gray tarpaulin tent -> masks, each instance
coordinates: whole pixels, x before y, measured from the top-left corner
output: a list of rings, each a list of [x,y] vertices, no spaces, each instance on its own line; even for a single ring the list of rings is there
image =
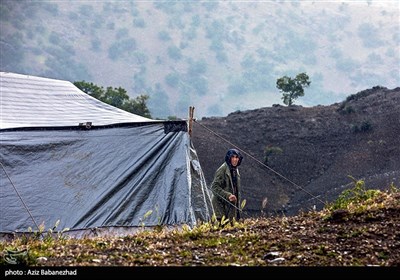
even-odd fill
[[[0,233],[4,234],[28,232],[29,227],[35,232],[38,225],[44,225],[45,229],[53,227],[59,221],[57,230],[69,229],[70,233],[102,231],[113,233],[136,227],[164,225],[195,225],[200,221],[209,221],[213,213],[210,196],[198,158],[188,133],[188,121],[166,121],[149,119],[132,114],[101,102],[78,89],[71,82],[40,77],[1,72],[0,151],[0,203],[1,207]]]

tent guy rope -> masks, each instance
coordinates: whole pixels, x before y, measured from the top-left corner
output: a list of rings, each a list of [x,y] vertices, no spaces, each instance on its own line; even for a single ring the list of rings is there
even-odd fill
[[[0,164],[5,173],[7,177],[14,189],[19,198],[24,206],[24,207],[28,213],[33,222],[37,228],[40,233],[40,228],[33,217],[31,213],[26,204],[22,198],[14,184],[6,171],[3,164],[0,161]],[[42,233],[41,234],[42,236]]]

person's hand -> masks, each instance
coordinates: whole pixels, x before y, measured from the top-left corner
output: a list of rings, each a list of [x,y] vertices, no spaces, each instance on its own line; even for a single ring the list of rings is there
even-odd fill
[[[231,194],[229,197],[229,201],[232,202],[236,202],[237,199],[235,195]]]

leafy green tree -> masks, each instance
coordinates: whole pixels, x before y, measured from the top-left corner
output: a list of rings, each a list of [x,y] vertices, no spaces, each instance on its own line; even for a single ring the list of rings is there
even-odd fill
[[[129,101],[129,97],[127,94],[126,90],[120,87],[118,88],[107,87],[107,88],[103,96],[103,101],[106,103],[118,108],[122,108],[124,104],[124,103]]]
[[[139,95],[139,96],[134,99],[135,100],[130,100],[124,103],[121,108],[122,109],[129,112],[145,117],[149,118],[153,118],[151,116],[150,111],[147,106],[147,101],[150,97],[147,95]]]
[[[152,118],[149,110],[147,106],[148,95],[140,95],[134,99],[130,99],[128,94],[126,90],[121,87],[116,88],[108,87],[105,89],[96,85],[95,84],[83,81],[78,81],[73,84],[84,92],[97,99],[118,108],[134,114],[149,118]]]
[[[305,73],[299,73],[294,79],[290,77],[284,76],[278,79],[277,78],[276,87],[283,93],[282,100],[283,98],[283,103],[289,106],[293,104],[295,99],[296,99],[301,96],[304,96],[304,87],[308,87],[310,85],[311,81],[309,81],[309,76]]]
[[[74,85],[84,92],[88,94],[97,99],[102,100],[102,95],[104,94],[104,90],[103,88],[96,85],[95,84],[83,81],[76,81],[78,82],[74,82]]]

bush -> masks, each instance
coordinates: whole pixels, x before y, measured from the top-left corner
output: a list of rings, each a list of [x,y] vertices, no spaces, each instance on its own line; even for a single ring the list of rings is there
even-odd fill
[[[280,154],[284,151],[282,149],[276,146],[269,146],[271,145],[267,146],[264,150],[264,161],[267,165],[268,162],[268,159],[270,155],[275,154]]]
[[[370,122],[366,120],[365,120],[359,125],[353,125],[352,128],[353,132],[357,133],[358,132],[366,132],[371,130],[372,128],[372,126]]]

